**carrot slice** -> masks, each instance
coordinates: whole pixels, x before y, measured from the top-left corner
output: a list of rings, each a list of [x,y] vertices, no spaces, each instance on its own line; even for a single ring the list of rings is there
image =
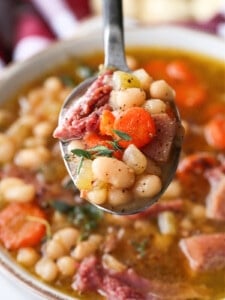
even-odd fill
[[[205,132],[204,130],[206,141],[207,139],[208,144],[215,148],[216,149],[221,150],[225,150],[225,117],[221,115],[218,115],[209,122],[205,127]]]
[[[178,105],[191,108],[199,106],[205,102],[207,97],[205,96],[207,95],[205,87],[202,84],[198,83],[181,83],[175,86],[174,86],[176,93],[176,101]]]
[[[104,110],[101,115],[100,118],[100,131],[101,135],[107,135],[112,136],[113,134],[113,125],[115,118],[115,117],[112,112],[108,110]]]
[[[174,60],[169,63],[166,68],[166,71],[170,78],[181,81],[192,82],[196,80],[196,78],[193,72],[190,67],[185,61],[181,60]]]
[[[166,80],[168,76],[166,70],[168,62],[162,59],[154,59],[156,60],[152,60],[143,65],[143,67],[155,80],[160,79],[164,79]]]
[[[108,143],[107,141],[109,140],[108,137],[102,136],[95,132],[89,132],[85,134],[84,138],[84,142],[87,148],[91,148],[100,145],[108,147]]]
[[[114,129],[125,133],[129,135],[131,139],[130,141],[121,140],[119,143],[122,147],[126,147],[130,144],[134,144],[139,148],[140,148],[146,145],[151,141],[155,134],[155,127],[154,122],[151,116],[147,111],[140,107],[134,107],[127,109],[124,113],[115,119],[114,125]]]
[[[0,239],[3,243],[6,248],[11,250],[15,250],[24,247],[31,247],[37,245],[41,240],[44,236],[46,232],[46,228],[43,223],[29,220],[29,217],[34,217],[39,218],[45,220],[45,215],[43,211],[39,207],[34,204],[26,203],[11,203],[5,208],[0,212]]]

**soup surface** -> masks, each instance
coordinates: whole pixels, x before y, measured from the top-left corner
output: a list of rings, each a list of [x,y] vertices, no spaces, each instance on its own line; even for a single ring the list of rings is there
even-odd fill
[[[55,70],[23,90],[11,101],[0,107],[0,242],[15,258],[17,262],[34,274],[41,280],[68,294],[81,299],[116,299],[120,300],[135,299],[221,299],[225,297],[225,122],[225,68],[223,64],[208,58],[182,52],[164,51],[157,49],[134,49],[129,51],[128,62],[132,69],[143,68],[154,80],[165,79],[176,92],[176,102],[179,107],[185,130],[185,135],[182,153],[176,176],[159,202],[142,213],[130,216],[119,216],[103,213],[87,202],[80,199],[78,192],[68,176],[61,156],[58,141],[51,137],[57,124],[59,111],[65,98],[76,84],[96,72],[103,59],[101,54],[75,59]]]

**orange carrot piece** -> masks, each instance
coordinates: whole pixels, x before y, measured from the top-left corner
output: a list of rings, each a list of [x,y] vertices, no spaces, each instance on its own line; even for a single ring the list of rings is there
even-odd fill
[[[169,77],[173,79],[181,81],[192,82],[196,80],[196,78],[188,63],[182,60],[174,60],[167,64],[166,71]]]
[[[175,88],[176,94],[176,98],[175,98],[178,105],[185,107],[191,108],[199,106],[205,102],[207,98],[207,95],[205,87],[200,83],[181,83],[173,87]]]
[[[115,117],[112,112],[108,110],[104,110],[101,115],[100,118],[100,131],[101,135],[107,135],[112,136],[113,134],[113,125],[115,118]]]
[[[91,148],[99,145],[106,146],[108,146],[107,139],[108,141],[107,137],[104,137],[100,135],[95,132],[88,132],[84,137],[84,144],[85,144],[87,148]]]
[[[128,109],[121,115],[115,119],[114,125],[114,129],[125,133],[129,135],[131,139],[130,141],[121,140],[119,143],[122,147],[126,147],[130,144],[135,144],[139,148],[140,148],[146,145],[151,141],[155,134],[155,127],[154,122],[151,116],[147,111],[140,107],[133,107]]]
[[[46,226],[42,223],[37,221],[29,220],[29,217],[34,217],[39,218],[45,220],[45,214],[37,205],[29,203],[11,203],[5,208],[0,212],[0,239],[3,243],[6,248],[11,250],[15,250],[24,247],[31,247],[37,245],[45,235],[46,231]]]
[[[218,150],[225,150],[225,117],[221,115],[218,115],[212,119],[205,127],[204,134],[205,132],[205,137],[209,145]]]
[[[162,59],[154,59],[156,60],[152,60],[147,63],[143,65],[143,67],[146,71],[147,72],[156,80],[160,79],[164,79],[166,80],[168,76],[166,70],[168,62]]]

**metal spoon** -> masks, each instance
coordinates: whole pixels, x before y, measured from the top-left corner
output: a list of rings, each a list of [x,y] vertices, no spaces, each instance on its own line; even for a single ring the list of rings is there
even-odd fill
[[[104,30],[104,47],[105,55],[104,68],[113,68],[128,72],[130,71],[126,63],[124,49],[123,24],[122,9],[121,0],[103,0]],[[109,204],[95,205],[106,212],[123,215],[132,214],[140,212],[144,210],[156,202],[164,192],[173,178],[178,164],[179,156],[181,150],[182,136],[182,130],[180,130],[181,126],[179,114],[177,110],[176,105],[172,103],[173,108],[176,119],[178,125],[178,129],[175,136],[171,151],[169,162],[163,170],[162,178],[162,189],[158,194],[151,198],[141,200],[139,199],[134,199],[129,203],[113,207]],[[83,95],[91,84],[95,81],[97,77],[91,77],[83,82],[73,90],[66,100],[61,111],[59,122],[63,118],[69,107]],[[76,172],[77,164],[71,160],[64,159],[68,154],[68,141],[60,141],[61,150],[63,158],[71,179],[75,182],[76,178]]]

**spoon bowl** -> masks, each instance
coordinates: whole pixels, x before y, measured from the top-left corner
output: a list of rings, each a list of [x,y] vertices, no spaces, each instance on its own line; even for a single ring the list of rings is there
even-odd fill
[[[126,63],[124,48],[123,27],[122,9],[121,0],[103,0],[104,22],[104,49],[105,57],[104,68],[118,70],[128,72],[130,71]],[[99,205],[92,203],[106,212],[122,215],[134,214],[142,211],[146,209],[158,200],[167,188],[174,176],[178,163],[182,143],[183,131],[178,110],[174,102],[169,104],[173,111],[176,122],[176,130],[171,149],[170,154],[166,167],[163,167],[163,171],[161,177],[162,183],[162,187],[159,193],[152,197],[143,198],[142,200],[136,199],[124,204],[114,206],[110,204],[106,203]],[[67,98],[60,113],[59,124],[65,117],[69,108],[76,102],[76,104],[80,103],[82,106],[82,97],[91,85],[98,77],[94,76],[89,78],[76,87]],[[76,184],[77,170],[77,162],[67,158],[71,155],[68,145],[69,147],[70,140],[61,140],[60,143],[61,150],[64,161],[69,174],[74,183]]]

